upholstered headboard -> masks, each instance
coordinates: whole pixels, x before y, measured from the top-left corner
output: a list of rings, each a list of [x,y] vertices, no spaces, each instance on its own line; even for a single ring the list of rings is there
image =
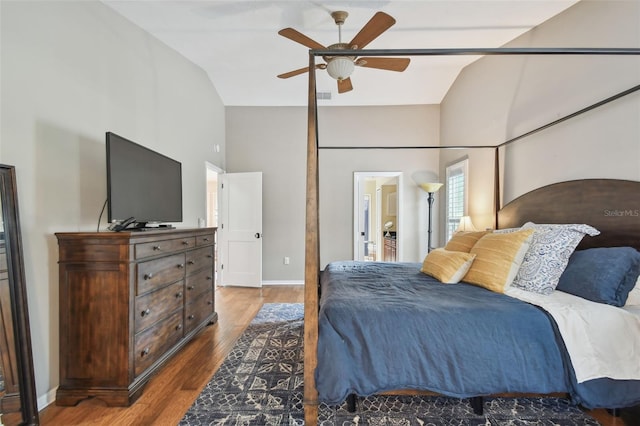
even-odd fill
[[[640,250],[640,182],[624,180],[606,179],[586,179],[556,183],[534,190],[515,199],[503,207],[497,214],[497,225],[499,229],[521,226],[528,221],[539,223],[585,223],[598,229],[602,233],[595,237],[585,237],[577,248],[630,246]]]

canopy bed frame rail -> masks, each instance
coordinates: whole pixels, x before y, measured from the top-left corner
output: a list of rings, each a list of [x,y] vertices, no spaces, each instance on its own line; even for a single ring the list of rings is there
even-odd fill
[[[372,50],[309,50],[309,63],[307,157],[306,213],[304,317],[304,399],[305,425],[317,425],[319,403],[314,374],[317,366],[319,286],[320,270],[319,225],[319,164],[318,160],[319,144],[317,120],[317,101],[315,56],[434,56],[459,55],[640,55],[640,48],[462,48],[458,49],[394,49]],[[495,146],[495,183],[494,194],[496,206],[496,225],[502,227],[543,216],[524,216],[520,207],[510,207],[500,214],[499,148],[531,134],[638,90],[640,86],[635,87],[521,136]],[[580,206],[594,212],[596,207],[600,209],[600,217],[592,225],[605,225],[600,242],[606,245],[615,245],[618,240],[627,245],[631,242],[634,247],[640,248],[640,227],[637,221],[623,225],[623,231],[617,232],[617,226],[603,219],[602,210],[608,208],[626,211],[627,207],[600,205],[585,202]],[[563,213],[557,213],[556,221],[586,221],[593,216],[574,207]],[[549,198],[555,189],[550,189],[551,193],[541,192],[534,195],[537,204],[543,196],[546,214],[557,208],[559,212],[567,205],[565,198],[562,203],[552,203]],[[600,183],[585,190],[588,198],[595,194],[610,194],[619,189],[618,180],[609,187],[609,183]],[[614,200],[634,200],[640,191],[640,183],[632,182],[629,186],[623,184],[622,195]],[[468,147],[436,147],[440,149],[459,149]],[[478,399],[473,399],[473,406],[477,410]],[[523,196],[518,199],[520,204],[525,205]],[[563,191],[577,191],[576,186]],[[489,148],[475,146],[467,148]],[[601,203],[605,198],[597,198]],[[401,147],[414,149],[419,147]],[[632,187],[632,193],[627,192]]]

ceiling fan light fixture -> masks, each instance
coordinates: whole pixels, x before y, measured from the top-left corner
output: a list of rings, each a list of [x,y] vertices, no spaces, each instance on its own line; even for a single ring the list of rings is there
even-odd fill
[[[340,81],[346,79],[350,77],[354,69],[354,65],[353,60],[347,57],[333,57],[327,64],[326,69],[329,75],[333,78]]]

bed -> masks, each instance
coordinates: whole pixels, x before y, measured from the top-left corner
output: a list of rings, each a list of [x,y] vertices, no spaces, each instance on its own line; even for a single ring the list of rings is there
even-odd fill
[[[467,283],[445,284],[421,272],[421,264],[343,261],[330,263],[321,274],[321,294],[319,307],[317,367],[314,375],[319,402],[338,405],[351,395],[363,396],[398,390],[428,391],[455,397],[465,398],[508,393],[567,394],[574,403],[590,408],[622,408],[640,403],[640,380],[616,380],[599,376],[640,378],[637,360],[630,366],[632,371],[595,373],[594,379],[578,380],[562,336],[552,315],[534,303]],[[640,186],[638,182],[599,179],[558,183],[526,194],[502,208],[497,217],[499,227],[512,229],[524,225],[530,218],[539,223],[574,223],[577,218],[594,224],[601,234],[580,238],[580,248],[588,254],[598,247],[640,246],[640,221],[638,217]],[[605,304],[614,315],[626,315],[633,330],[640,334],[640,315]],[[640,268],[640,253],[630,247],[627,252],[638,255],[621,269],[632,275],[634,285]],[[571,204],[571,217],[552,210]],[[603,303],[588,301],[585,317]],[[640,336],[630,346],[636,355],[640,353]],[[540,196],[548,201],[543,205],[557,208],[540,208]],[[584,268],[571,258],[569,265]],[[610,255],[617,259],[621,255],[615,250]],[[598,257],[608,254],[599,248]],[[566,293],[567,297],[582,298]],[[481,412],[481,405],[474,407]]]
[[[446,286],[419,273],[417,264],[397,264],[376,270],[379,265],[368,266],[355,262],[340,262],[330,265],[321,273],[319,246],[318,181],[318,140],[315,59],[321,52],[311,50],[310,55],[307,162],[307,188],[305,262],[304,383],[305,424],[316,425],[319,402],[339,403],[350,395],[365,395],[381,392],[432,392],[459,397],[470,397],[476,411],[481,410],[482,396],[500,393],[555,394],[560,393],[585,406],[613,408],[630,406],[640,402],[640,376],[627,379],[619,375],[627,372],[614,371],[613,378],[590,376],[592,372],[579,360],[573,366],[574,340],[567,346],[562,337],[563,322],[533,300],[525,300],[463,283],[453,286]],[[576,249],[576,253],[598,248],[625,247],[640,251],[640,182],[603,179],[589,179],[558,183],[534,190],[502,207],[500,200],[500,147],[515,142],[516,138],[495,147],[495,229],[500,230],[524,227],[529,222],[536,224],[588,224],[599,231],[598,235],[584,237]],[[439,339],[439,345],[409,339],[409,348],[398,349],[400,339],[415,332],[416,328],[428,331],[428,339]],[[541,130],[638,90],[634,88],[535,130]],[[370,55],[442,54],[439,50],[365,52]],[[629,309],[620,321],[634,323],[640,319],[640,309]],[[495,340],[497,327],[513,320],[515,311],[519,320]],[[507,54],[548,54],[544,49],[517,49]],[[436,296],[440,297],[441,307],[417,302]],[[360,305],[372,308],[361,317],[350,312]],[[400,298],[379,302],[377,295],[387,292]],[[382,341],[387,347],[370,347],[362,343]],[[451,330],[464,330],[464,335],[454,341]],[[483,300],[484,309],[472,303],[462,304],[463,299],[470,301]],[[383,278],[386,273],[404,278],[400,281]],[[378,315],[384,312],[394,318],[386,322]],[[510,340],[508,345],[499,342],[506,334]],[[377,358],[378,353],[387,350],[386,358]],[[558,54],[578,53],[559,49]],[[355,281],[365,292],[356,292]],[[488,318],[479,324],[478,315]],[[352,51],[357,57],[366,51]],[[635,356],[640,349],[631,347]],[[479,350],[468,351],[466,345]],[[508,369],[500,363],[511,363]],[[346,53],[330,51],[338,56]],[[409,305],[418,311],[406,310]],[[528,369],[526,362],[536,367]],[[453,149],[475,147],[447,147]]]

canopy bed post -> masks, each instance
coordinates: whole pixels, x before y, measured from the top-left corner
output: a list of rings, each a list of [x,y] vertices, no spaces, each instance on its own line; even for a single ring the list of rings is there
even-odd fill
[[[495,201],[494,210],[494,229],[498,229],[498,212],[501,207],[500,184],[500,176],[499,151],[500,147],[499,146],[495,148],[494,167],[494,203]]]
[[[316,387],[314,375],[317,362],[318,323],[318,312],[319,302],[318,298],[319,282],[319,248],[318,161],[317,103],[316,93],[315,56],[310,53],[309,58],[308,124],[307,159],[306,214],[305,266],[304,315],[304,411],[306,425],[316,425],[318,417],[318,393]]]

